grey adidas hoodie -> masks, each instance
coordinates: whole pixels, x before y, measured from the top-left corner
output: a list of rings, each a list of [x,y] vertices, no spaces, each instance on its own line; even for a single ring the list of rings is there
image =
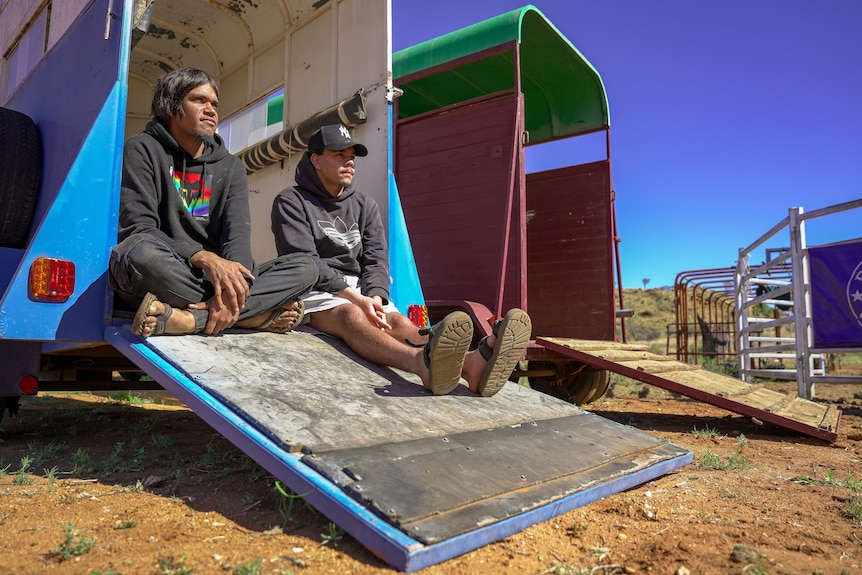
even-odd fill
[[[370,297],[377,295],[388,303],[389,290],[388,250],[384,231],[376,202],[350,186],[336,199],[323,186],[306,152],[296,167],[296,186],[282,190],[274,200],[272,210],[272,229],[279,255],[300,252],[311,254],[319,266],[319,280],[313,289],[335,294],[348,287],[343,275],[352,275],[360,278],[363,294]]]

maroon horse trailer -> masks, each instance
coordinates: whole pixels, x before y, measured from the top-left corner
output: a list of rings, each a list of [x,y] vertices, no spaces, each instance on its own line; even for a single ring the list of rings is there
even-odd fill
[[[533,335],[590,340],[625,340],[625,329],[620,274],[610,156],[610,131],[608,103],[600,75],[569,41],[536,8],[527,6],[393,54],[394,83],[403,91],[397,103],[394,170],[422,286],[432,320],[457,307],[472,313],[479,335],[490,331],[489,319],[502,316],[511,306],[526,309],[533,319]],[[527,376],[532,387],[581,405],[596,400],[607,391],[610,374],[533,343],[512,378]],[[599,141],[601,159],[527,175],[524,156],[526,147],[578,137]]]

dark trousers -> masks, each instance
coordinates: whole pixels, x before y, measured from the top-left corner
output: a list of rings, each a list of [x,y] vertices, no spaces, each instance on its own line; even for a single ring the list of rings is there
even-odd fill
[[[113,248],[110,255],[109,283],[124,303],[135,309],[147,292],[153,293],[164,303],[178,309],[186,309],[188,304],[206,301],[214,295],[214,289],[202,270],[195,268],[172,250],[168,244],[148,234],[134,234]],[[252,269],[255,280],[250,287],[250,292],[237,321],[242,321],[282,307],[286,303],[310,290],[318,278],[318,269],[313,259],[306,254],[296,253],[278,257]],[[206,325],[207,312],[194,314],[199,332]]]

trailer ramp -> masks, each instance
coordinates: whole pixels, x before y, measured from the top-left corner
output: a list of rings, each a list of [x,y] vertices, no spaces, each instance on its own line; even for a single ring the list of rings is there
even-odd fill
[[[301,330],[286,335],[235,330],[216,336],[151,337],[145,341],[130,334],[127,324],[108,327],[105,338],[223,435],[387,563],[400,570],[413,571],[450,559],[570,510],[656,478],[692,461],[692,453],[641,431],[586,412],[573,405],[510,382],[492,398],[477,397],[462,386],[450,395],[437,397],[425,391],[414,376],[362,361],[337,339]]]
[[[840,411],[832,405],[817,403],[733,378],[708,371],[697,366],[648,352],[645,346],[604,341],[595,341],[548,337],[536,338],[536,344],[583,363],[613,372],[737,413],[821,439],[831,443],[837,440]]]

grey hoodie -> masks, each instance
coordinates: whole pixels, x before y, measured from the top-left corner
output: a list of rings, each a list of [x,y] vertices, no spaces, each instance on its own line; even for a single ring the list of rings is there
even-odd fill
[[[377,295],[388,303],[389,288],[388,250],[384,231],[376,202],[350,186],[336,199],[323,186],[306,152],[296,168],[296,186],[282,190],[274,200],[272,210],[272,229],[279,255],[302,252],[312,255],[319,267],[319,279],[314,289],[335,294],[348,287],[343,275],[359,276],[363,294],[370,297]]]

